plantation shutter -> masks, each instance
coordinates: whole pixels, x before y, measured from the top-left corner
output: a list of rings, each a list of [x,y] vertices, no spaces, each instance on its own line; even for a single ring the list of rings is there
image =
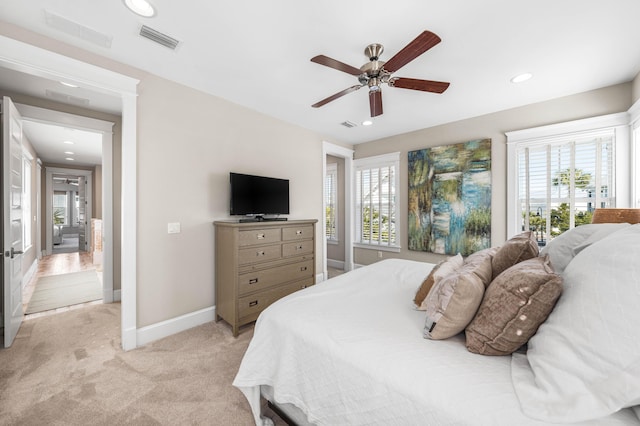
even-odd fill
[[[614,133],[612,129],[573,137],[519,145],[517,155],[518,175],[518,204],[521,229],[534,231],[538,244],[542,246],[559,234],[576,226],[590,222],[594,208],[615,207]]]

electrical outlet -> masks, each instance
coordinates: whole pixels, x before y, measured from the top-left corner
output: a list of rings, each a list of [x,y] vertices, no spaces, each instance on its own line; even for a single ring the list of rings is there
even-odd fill
[[[174,222],[176,223],[168,223],[168,233],[171,234],[180,233],[181,231],[181,224],[178,222]]]

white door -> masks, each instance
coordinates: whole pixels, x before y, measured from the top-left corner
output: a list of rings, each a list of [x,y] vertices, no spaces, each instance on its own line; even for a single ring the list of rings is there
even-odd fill
[[[19,329],[23,318],[22,301],[22,262],[23,240],[22,199],[22,124],[20,115],[10,98],[3,96],[2,109],[2,183],[3,205],[2,213],[3,223],[2,227],[3,241],[3,296],[4,302],[3,306],[5,347],[10,347]]]

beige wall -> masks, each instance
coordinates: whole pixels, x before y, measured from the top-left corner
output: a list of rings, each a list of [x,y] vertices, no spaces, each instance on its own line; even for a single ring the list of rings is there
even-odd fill
[[[401,253],[382,252],[383,258],[396,257],[433,262],[441,261],[442,255],[407,250],[407,195],[408,151],[435,146],[458,143],[476,139],[492,138],[492,245],[498,245],[506,240],[506,139],[505,132],[580,119],[595,116],[626,111],[631,105],[631,82],[544,102],[490,114],[362,144],[356,145],[354,159],[392,152],[401,151],[400,174],[400,217],[402,221],[399,231],[402,248]],[[356,248],[353,261],[358,264],[370,264],[378,260],[376,251]]]
[[[640,100],[640,73],[638,73],[632,82],[632,103],[634,103]]]
[[[213,220],[229,218],[229,171],[290,179],[290,219],[321,219],[322,203],[322,138],[318,135],[223,100],[150,75],[140,83],[138,105],[138,324],[144,326],[214,305],[214,235]],[[181,222],[181,234],[167,234],[168,222]],[[321,259],[318,255],[316,269],[321,272]],[[318,225],[317,239],[319,246],[321,233]]]

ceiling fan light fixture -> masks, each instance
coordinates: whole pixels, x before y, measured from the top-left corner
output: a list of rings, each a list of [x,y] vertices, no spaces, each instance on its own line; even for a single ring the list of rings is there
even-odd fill
[[[155,16],[156,11],[152,4],[146,0],[123,0],[126,7],[134,13],[140,16],[148,18]]]
[[[527,72],[525,73],[519,74],[513,77],[510,81],[515,84],[524,82],[532,78],[534,74]]]

